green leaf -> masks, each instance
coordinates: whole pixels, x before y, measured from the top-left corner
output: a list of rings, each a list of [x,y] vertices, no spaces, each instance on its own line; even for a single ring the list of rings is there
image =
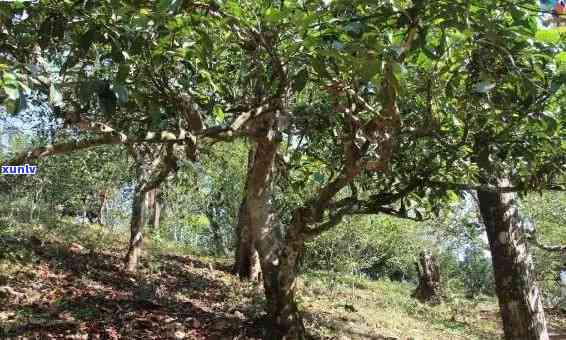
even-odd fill
[[[545,43],[556,44],[560,42],[560,35],[559,31],[552,29],[544,29],[536,32],[535,38],[539,41]]]
[[[368,81],[372,80],[376,75],[382,71],[382,63],[380,58],[373,56],[368,56],[368,58],[366,62],[363,66],[361,71],[362,79],[362,80],[367,82]]]
[[[236,17],[241,17],[241,8],[239,4],[235,1],[231,0],[226,3],[226,5],[225,5],[228,10],[229,13]]]
[[[431,48],[427,46],[422,49],[422,50],[425,55],[429,58],[434,60],[438,59],[438,55],[437,57],[436,51]]]
[[[17,107],[18,107],[17,101],[15,100],[10,99],[6,99],[2,104],[8,113],[14,113],[18,111]]]
[[[223,122],[225,117],[225,113],[221,107],[219,106],[214,106],[213,110],[213,114],[215,118],[218,122]]]
[[[125,83],[129,75],[130,69],[130,65],[128,64],[120,64],[118,70],[116,77],[116,81],[120,83]]]
[[[275,8],[274,7],[270,7],[265,11],[265,15],[266,21],[273,24],[278,22],[279,21],[280,21],[281,16],[279,11]]]
[[[64,71],[65,70],[71,68],[76,65],[79,61],[79,60],[78,56],[74,53],[71,53],[67,58],[63,66]]]
[[[112,61],[117,64],[122,63],[125,61],[125,57],[120,47],[116,44],[112,44],[111,55]]]
[[[447,198],[449,202],[458,202],[459,200],[459,196],[455,191],[449,190],[451,191],[447,191]]]
[[[16,75],[10,72],[5,72],[3,75],[2,80],[5,85],[17,85],[17,80]]]
[[[100,35],[96,28],[90,28],[87,32],[80,37],[78,43],[79,43],[79,47],[84,53],[84,51],[88,51],[93,43],[98,41],[100,39]]]
[[[162,12],[170,11],[175,4],[176,3],[180,1],[174,0],[160,0],[157,5],[157,9]]]
[[[320,56],[316,56],[311,58],[311,64],[315,71],[320,76],[324,78],[330,78],[330,75],[327,70],[324,64],[324,62]]]
[[[321,173],[317,171],[313,175],[313,179],[319,184],[324,184],[325,180],[325,176]]]
[[[563,51],[559,53],[555,56],[556,65],[557,63],[559,70],[565,70],[566,72],[566,52]]]
[[[546,133],[548,134],[552,134],[557,131],[559,124],[558,126],[558,122],[556,119],[551,113],[547,112],[543,112],[542,117],[547,129]]]
[[[151,122],[151,127],[155,129],[161,128],[164,123],[164,118],[163,120],[164,115],[162,113],[159,109],[155,109],[157,110],[153,110],[150,112]]]
[[[293,78],[293,82],[292,86],[294,91],[298,92],[302,91],[305,87],[307,83],[308,77],[308,73],[306,69],[307,68],[302,68],[295,74]]]
[[[108,117],[114,115],[116,111],[117,98],[115,93],[106,81],[99,81],[98,86],[98,92],[97,90],[100,105],[103,113]]]
[[[91,81],[86,81],[80,84],[78,96],[81,103],[86,104],[90,101],[92,94],[94,90],[93,85]]]

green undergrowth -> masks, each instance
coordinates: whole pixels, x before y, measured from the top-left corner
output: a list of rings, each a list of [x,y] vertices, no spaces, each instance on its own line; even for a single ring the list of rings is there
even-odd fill
[[[307,321],[320,337],[329,337],[349,339],[381,339],[385,338],[420,339],[498,339],[500,335],[498,328],[497,305],[493,299],[485,298],[471,301],[453,296],[447,296],[443,305],[431,306],[419,302],[410,296],[415,286],[409,283],[395,282],[388,280],[371,281],[362,277],[322,272],[312,272],[304,275],[301,281],[301,304],[307,316]]]

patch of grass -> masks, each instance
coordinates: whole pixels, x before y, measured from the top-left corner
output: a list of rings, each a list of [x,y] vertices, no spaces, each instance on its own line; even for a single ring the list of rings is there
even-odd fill
[[[350,339],[377,339],[381,336],[390,337],[425,339],[499,339],[497,319],[482,319],[480,310],[486,306],[471,303],[466,304],[466,318],[455,316],[455,310],[462,311],[449,302],[433,307],[419,302],[410,296],[415,286],[407,283],[394,282],[387,280],[371,281],[360,277],[320,272],[313,272],[304,274],[299,285],[301,308],[307,313],[307,324],[310,331],[317,336]],[[491,300],[489,312],[496,312],[496,302]]]

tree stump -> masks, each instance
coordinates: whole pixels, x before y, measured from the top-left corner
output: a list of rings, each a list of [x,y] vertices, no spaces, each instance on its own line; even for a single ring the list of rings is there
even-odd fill
[[[419,262],[415,263],[419,278],[419,283],[413,295],[415,297],[422,302],[433,304],[439,304],[441,301],[441,296],[440,273],[436,257],[429,253],[424,251],[422,251],[419,256]]]

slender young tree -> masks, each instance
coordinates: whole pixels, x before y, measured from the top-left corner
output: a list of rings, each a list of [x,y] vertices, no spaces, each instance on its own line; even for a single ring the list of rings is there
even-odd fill
[[[145,145],[134,145],[129,148],[135,162],[136,174],[136,182],[133,194],[132,203],[132,210],[130,222],[130,239],[127,253],[124,260],[126,271],[133,272],[136,270],[142,250],[143,240],[143,229],[145,224],[146,210],[147,204],[146,200],[149,192],[156,190],[169,174],[178,168],[173,144],[168,144],[164,155],[161,155],[162,151],[153,147]]]

